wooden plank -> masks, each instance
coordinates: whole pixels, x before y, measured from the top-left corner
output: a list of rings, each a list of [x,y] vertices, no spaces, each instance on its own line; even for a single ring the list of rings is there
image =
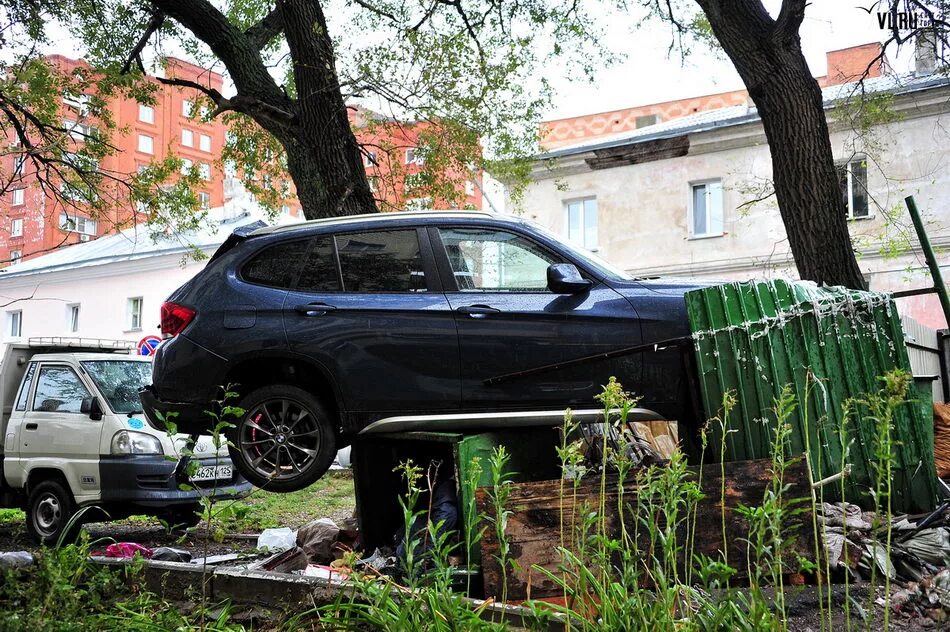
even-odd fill
[[[511,600],[560,596],[562,592],[555,583],[538,571],[537,566],[556,574],[562,557],[557,548],[562,540],[561,521],[566,525],[564,537],[570,549],[570,524],[578,522],[579,509],[599,506],[600,480],[597,476],[579,484],[575,502],[571,480],[562,482],[558,480],[512,484],[508,507],[512,513],[508,520],[507,538],[510,544],[511,556],[520,570],[509,570],[507,597]],[[723,546],[721,497],[722,466],[726,475],[725,510],[729,564],[743,574],[748,567],[746,538],[750,535],[748,522],[736,509],[741,505],[759,507],[772,479],[770,459],[705,465],[702,470],[701,487],[705,497],[698,503],[696,514],[695,552],[720,560]],[[810,511],[804,511],[788,519],[783,527],[790,560],[797,555],[814,560],[814,539]],[[500,598],[502,584],[501,571],[498,561],[499,548],[492,524],[488,524],[481,546],[485,596]],[[812,497],[804,459],[800,459],[786,469],[785,482],[789,487],[782,497],[787,500]],[[608,481],[606,497],[607,531],[614,538],[619,534],[617,482]],[[638,499],[636,482],[624,484],[624,505],[630,513],[626,516],[627,531],[634,532]],[[494,515],[487,487],[477,490],[477,502],[480,513],[490,516]],[[642,532],[637,546],[647,559],[649,543]],[[677,534],[680,543],[686,543],[685,524]],[[697,476],[698,468],[691,468],[692,475]]]

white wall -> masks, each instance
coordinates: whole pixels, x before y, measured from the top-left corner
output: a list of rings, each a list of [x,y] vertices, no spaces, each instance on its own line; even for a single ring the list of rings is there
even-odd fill
[[[182,255],[177,254],[35,274],[22,278],[0,279],[0,301],[7,304],[2,309],[0,344],[10,342],[10,311],[22,311],[22,341],[32,337],[59,336],[96,338],[137,341],[149,334],[159,335],[160,305],[171,293],[203,268],[205,261],[197,262],[189,259],[183,262]],[[129,297],[143,297],[142,327],[132,331],[127,325],[127,302]],[[68,304],[80,304],[79,332],[69,332],[67,324],[67,308]]]

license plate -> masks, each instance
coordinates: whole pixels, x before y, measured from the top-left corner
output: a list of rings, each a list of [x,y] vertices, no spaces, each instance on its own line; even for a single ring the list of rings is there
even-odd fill
[[[200,482],[225,479],[230,480],[232,477],[232,465],[219,465],[217,466],[200,466],[190,477],[190,482]]]

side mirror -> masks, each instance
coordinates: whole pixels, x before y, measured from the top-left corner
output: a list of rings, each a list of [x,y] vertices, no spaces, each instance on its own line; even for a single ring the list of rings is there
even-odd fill
[[[583,278],[575,265],[567,263],[558,263],[550,265],[547,269],[547,277],[548,289],[557,294],[574,294],[588,290],[592,286],[592,282]]]
[[[80,412],[84,414],[88,414],[90,419],[97,422],[103,418],[103,411],[100,403],[97,397],[89,397],[82,400],[80,408]]]

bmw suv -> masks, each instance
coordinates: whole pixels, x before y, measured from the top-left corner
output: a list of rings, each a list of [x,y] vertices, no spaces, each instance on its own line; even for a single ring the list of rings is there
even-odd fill
[[[233,461],[250,482],[273,491],[290,491],[310,485],[328,469],[337,450],[350,443],[358,433],[426,428],[455,430],[509,424],[556,423],[566,406],[585,411],[609,376],[616,376],[629,390],[642,395],[643,415],[689,422],[699,418],[682,343],[689,334],[683,293],[696,285],[663,280],[635,280],[587,252],[572,247],[535,224],[517,218],[477,212],[405,212],[320,220],[235,233],[224,243],[201,272],[172,294],[162,307],[161,326],[165,340],[154,357],[153,384],[140,393],[146,410],[155,423],[172,411],[179,432],[203,433],[213,422],[206,412],[225,384],[240,392],[243,415],[230,431]]]

